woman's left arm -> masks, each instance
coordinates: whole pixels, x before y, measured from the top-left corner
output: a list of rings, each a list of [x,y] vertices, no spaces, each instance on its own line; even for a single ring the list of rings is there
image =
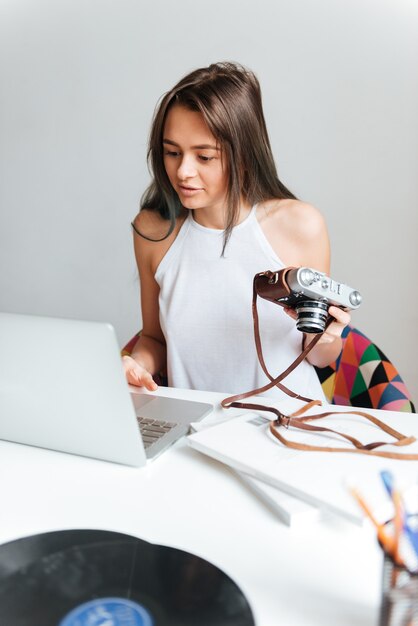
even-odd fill
[[[321,368],[326,366],[336,360],[340,353],[342,348],[342,342],[341,335],[344,329],[350,322],[351,318],[349,313],[335,306],[329,307],[329,314],[335,319],[321,337],[316,345],[307,356],[307,360],[313,365]],[[304,347],[308,345],[315,335],[309,334],[305,334]]]
[[[293,208],[292,223],[293,245],[291,264],[295,266],[307,266],[330,275],[330,246],[328,233],[324,218],[316,208],[308,204],[298,202]],[[351,318],[349,313],[335,306],[330,306],[329,313],[334,319],[323,334],[316,345],[308,355],[307,359],[313,366],[324,367],[332,362],[339,356],[342,346],[341,334],[343,330],[350,322]],[[304,346],[308,345],[316,334],[304,334]],[[287,309],[286,311],[291,317],[296,318],[295,310]]]

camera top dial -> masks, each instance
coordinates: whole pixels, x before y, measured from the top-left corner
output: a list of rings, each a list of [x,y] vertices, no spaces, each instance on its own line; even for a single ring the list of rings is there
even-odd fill
[[[287,283],[294,293],[307,298],[316,300],[323,299],[327,300],[329,304],[333,304],[342,308],[355,309],[359,307],[362,301],[361,293],[347,286],[332,279],[324,273],[308,267],[302,267],[290,270],[286,276]]]

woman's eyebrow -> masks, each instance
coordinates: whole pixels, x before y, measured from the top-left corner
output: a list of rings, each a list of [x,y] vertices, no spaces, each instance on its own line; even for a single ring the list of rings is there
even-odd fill
[[[192,149],[206,149],[219,150],[221,149],[217,146],[209,144],[200,144],[202,145],[198,145],[192,146]],[[176,147],[181,147],[177,143],[169,139],[163,139],[163,143],[166,144],[172,145]]]

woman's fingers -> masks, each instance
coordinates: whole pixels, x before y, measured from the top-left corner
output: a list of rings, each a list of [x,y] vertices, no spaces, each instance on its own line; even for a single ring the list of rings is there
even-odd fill
[[[345,327],[346,326],[350,323],[351,319],[351,315],[346,311],[336,306],[330,306],[329,309],[329,313],[337,322],[341,324]]]
[[[329,309],[329,315],[336,320],[332,322],[324,333],[323,337],[324,341],[331,341],[338,337],[340,337],[344,329],[351,321],[351,317],[349,313],[335,306],[331,306]]]
[[[123,356],[122,359],[123,366],[126,378],[129,384],[140,387],[144,387],[150,391],[155,391],[158,387],[150,373],[136,362],[131,356]]]
[[[148,390],[151,391],[155,391],[158,387],[158,386],[155,382],[151,374],[147,372],[145,372],[142,377],[143,386]]]

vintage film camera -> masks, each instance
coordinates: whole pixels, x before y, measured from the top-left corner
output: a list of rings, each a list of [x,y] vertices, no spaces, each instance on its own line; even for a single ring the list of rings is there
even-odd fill
[[[259,297],[271,301],[284,307],[290,307],[296,310],[297,314],[296,326],[301,332],[310,333],[320,333],[324,331],[328,315],[328,309],[331,304],[346,310],[357,309],[362,301],[361,295],[358,291],[332,279],[325,274],[309,267],[294,268],[290,267],[274,272],[268,271],[257,274],[254,278],[254,288]]]

